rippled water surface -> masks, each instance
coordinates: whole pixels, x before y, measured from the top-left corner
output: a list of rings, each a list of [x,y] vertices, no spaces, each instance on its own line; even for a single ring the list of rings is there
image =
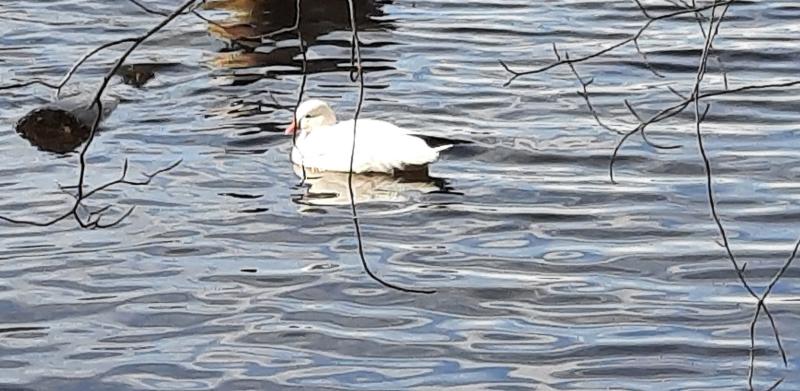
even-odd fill
[[[301,84],[301,58],[295,33],[253,38],[294,24],[294,1],[216,0],[199,10],[212,23],[191,15],[181,17],[130,56],[137,72],[113,80],[106,97],[119,102],[89,151],[89,183],[94,186],[115,178],[128,158],[132,179],[182,159],[181,165],[144,187],[119,186],[91,197],[83,214],[110,204],[109,221],[136,205],[130,218],[110,229],[83,230],[70,219],[48,228],[0,224],[0,388],[18,390],[228,390],[575,389],[706,390],[746,388],[753,302],[735,278],[708,210],[703,172],[690,112],[650,129],[652,141],[681,147],[657,151],[635,137],[622,149],[615,186],[608,179],[609,156],[620,136],[598,126],[575,91],[580,87],[568,67],[522,78],[509,85],[498,58],[522,70],[553,61],[552,42],[575,57],[617,42],[646,21],[633,1],[541,1],[357,0],[367,84],[364,117],[386,119],[423,134],[469,141],[446,152],[422,182],[372,176],[355,178],[367,257],[375,272],[394,284],[439,290],[431,296],[387,290],[366,276],[357,256],[344,175],[325,175],[302,184],[287,158],[291,143],[282,133]],[[704,128],[723,221],[749,278],[761,288],[789,254],[799,230],[800,187],[797,183],[800,111],[797,88],[721,96],[715,100]],[[40,78],[56,82],[82,54],[99,44],[143,32],[160,20],[125,1],[75,0],[51,1],[4,0],[0,5],[0,84]],[[576,68],[588,80],[593,102],[607,123],[627,129],[636,124],[622,102],[627,98],[645,116],[678,99],[667,86],[688,95],[703,41],[695,19],[688,17],[656,23],[639,42],[658,78],[629,46]],[[75,183],[77,157],[38,150],[14,131],[15,121],[52,97],[52,90],[34,86],[2,92],[0,105],[0,213],[18,218],[47,219],[70,207],[72,198],[58,187]],[[759,81],[778,82],[797,76],[799,7],[794,1],[734,3],[716,41],[705,89],[723,89],[722,69],[731,87]],[[349,78],[349,35],[346,2],[305,0],[301,31],[308,46],[308,96],[329,100],[342,118],[351,118],[359,91]],[[784,368],[765,318],[758,325],[755,386],[762,389],[784,376],[780,389],[800,389],[797,269],[791,269],[776,287],[770,305],[790,360]],[[91,91],[120,50],[112,51],[83,67],[67,92]],[[645,2],[655,15],[676,9],[667,3]],[[167,11],[178,3],[152,0],[148,6]]]

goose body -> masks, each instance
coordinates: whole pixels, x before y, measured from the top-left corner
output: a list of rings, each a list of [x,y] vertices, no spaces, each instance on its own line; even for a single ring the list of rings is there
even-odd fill
[[[356,140],[352,168],[354,173],[376,172],[389,173],[426,165],[438,159],[440,151],[452,146],[431,147],[422,139],[397,126],[385,121],[369,119],[362,119],[337,122],[335,115],[327,104],[320,100],[313,99],[303,103],[298,107],[296,119],[287,130],[287,134],[297,133],[291,155],[292,163],[321,171],[349,172],[353,143],[354,126],[356,126]]]

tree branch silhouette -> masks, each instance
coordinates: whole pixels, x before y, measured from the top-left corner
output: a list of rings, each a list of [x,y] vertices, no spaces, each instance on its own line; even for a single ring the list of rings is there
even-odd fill
[[[513,75],[505,84],[506,86],[511,84],[515,80],[520,77],[544,72],[562,65],[584,62],[599,57],[636,41],[644,34],[644,32],[656,22],[677,17],[686,14],[699,12],[710,9],[719,5],[730,4],[737,0],[715,2],[711,5],[681,10],[657,16],[652,16],[648,17],[648,21],[639,28],[638,31],[628,38],[622,40],[612,45],[587,55],[573,59],[563,59],[535,69],[526,71],[515,71],[502,59],[498,61],[506,71]]]
[[[362,265],[366,273],[375,281],[386,287],[403,292],[410,293],[432,294],[437,291],[430,289],[407,288],[387,282],[373,272],[369,267],[365,254],[363,241],[353,186],[353,178],[354,174],[353,169],[356,147],[356,141],[358,120],[361,112],[365,96],[365,85],[357,23],[356,23],[354,3],[353,0],[348,0],[348,5],[350,24],[352,34],[351,51],[351,70],[350,75],[351,81],[359,83],[359,93],[358,100],[354,115],[353,126],[353,134],[350,154],[348,178],[348,190],[353,223],[357,242],[358,252]]]
[[[198,0],[187,0],[173,11],[165,16],[160,22],[139,36],[122,39],[100,45],[80,58],[71,68],[58,84],[54,84],[37,80],[0,87],[0,89],[18,88],[38,84],[60,91],[81,65],[93,55],[107,48],[125,43],[131,44],[117,59],[114,64],[106,73],[86,109],[95,110],[95,116],[90,128],[88,138],[85,142],[79,154],[79,167],[77,185],[73,187],[76,192],[72,206],[68,211],[50,220],[40,221],[13,218],[0,215],[0,219],[10,223],[37,226],[51,226],[72,216],[81,228],[108,228],[119,224],[133,212],[135,206],[130,208],[118,218],[113,220],[109,223],[102,223],[103,214],[111,207],[104,207],[90,213],[85,221],[78,212],[86,199],[101,191],[120,184],[139,186],[147,185],[155,176],[173,169],[179,165],[180,161],[158,170],[151,174],[145,174],[148,180],[141,182],[135,182],[126,179],[128,164],[126,159],[121,178],[101,185],[93,190],[86,191],[85,186],[88,166],[86,161],[88,153],[96,134],[103,115],[103,104],[101,99],[111,80],[130,55],[144,42],[186,11],[195,6]]]
[[[629,138],[638,133],[649,146],[662,149],[670,149],[678,147],[658,145],[648,140],[645,131],[649,126],[679,115],[692,106],[694,117],[694,132],[705,174],[705,185],[709,211],[722,241],[722,245],[739,282],[748,294],[756,302],[752,320],[749,327],[750,341],[750,363],[747,376],[748,387],[752,390],[755,368],[755,344],[757,323],[762,312],[768,318],[773,334],[776,347],[786,368],[788,360],[775,319],[766,303],[770,294],[791,266],[800,248],[800,238],[796,241],[791,253],[759,294],[744,275],[747,264],[739,262],[731,246],[728,234],[721,219],[714,189],[713,166],[704,142],[702,127],[712,105],[707,103],[701,109],[701,102],[712,98],[758,90],[780,89],[800,85],[800,79],[779,82],[754,84],[731,88],[728,83],[727,73],[722,66],[724,90],[703,91],[703,81],[708,69],[708,63],[714,47],[714,41],[729,10],[736,0],[714,2],[704,6],[696,6],[693,0],[691,6],[682,0],[678,0],[681,10],[655,15],[638,0],[633,0],[647,21],[631,36],[616,43],[581,57],[571,59],[568,54],[562,56],[553,44],[556,61],[529,71],[516,71],[500,59],[501,66],[512,75],[505,86],[523,76],[544,72],[565,65],[569,67],[582,89],[578,94],[583,98],[590,113],[600,127],[621,135],[612,152],[609,164],[609,178],[612,183],[617,183],[614,174],[614,165],[622,147]],[[693,14],[702,32],[703,46],[691,90],[687,95],[667,86],[667,90],[679,98],[678,102],[662,108],[649,117],[642,117],[629,100],[624,99],[625,106],[638,123],[634,128],[623,130],[609,126],[603,121],[591,100],[588,88],[595,79],[582,77],[575,68],[575,64],[585,62],[603,56],[616,49],[631,43],[636,47],[646,65],[658,77],[662,76],[652,69],[638,43],[638,39],[655,22],[677,17],[685,14]],[[769,390],[777,388],[784,379],[779,379],[770,386]],[[710,12],[707,18],[702,12]],[[707,27],[702,23],[707,20]]]

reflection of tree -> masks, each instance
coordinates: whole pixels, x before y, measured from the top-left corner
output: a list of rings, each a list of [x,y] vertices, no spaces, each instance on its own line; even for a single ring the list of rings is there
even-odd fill
[[[217,67],[230,69],[287,65],[292,68],[270,71],[274,74],[297,74],[301,66],[299,58],[300,52],[298,45],[274,45],[278,41],[297,39],[297,32],[292,28],[296,19],[296,3],[289,1],[267,0],[213,0],[206,3],[206,9],[225,10],[231,12],[231,19],[219,23],[209,24],[209,32],[230,44],[229,50],[218,55],[214,62]],[[340,2],[321,0],[304,0],[302,4],[300,34],[305,42],[309,45],[320,43],[349,50],[351,44],[345,39],[320,39],[331,32],[350,30],[347,7],[343,7]],[[382,8],[390,0],[356,0],[356,20],[361,31],[377,31],[389,29],[391,25],[386,21]],[[319,59],[309,59],[307,63],[308,72],[313,73],[343,71],[349,69],[345,63],[345,57],[337,58],[328,57]],[[235,84],[246,84],[258,79],[248,78],[248,80],[236,80]],[[386,69],[386,67],[367,67],[368,70]]]

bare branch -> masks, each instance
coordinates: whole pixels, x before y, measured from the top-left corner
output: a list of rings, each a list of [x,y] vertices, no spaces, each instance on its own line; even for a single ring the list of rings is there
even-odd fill
[[[89,220],[85,221],[79,216],[78,212],[86,198],[98,192],[117,184],[140,185],[149,184],[153,177],[159,174],[172,169],[178,165],[180,161],[163,169],[158,170],[152,174],[146,174],[147,180],[142,182],[129,181],[124,178],[128,168],[127,160],[126,160],[121,178],[103,185],[86,193],[85,186],[87,166],[86,157],[95,135],[102,117],[103,107],[101,99],[104,92],[110,81],[131,53],[146,40],[184,12],[197,2],[197,0],[188,0],[167,16],[159,23],[138,37],[118,40],[101,45],[83,56],[70,70],[58,85],[53,85],[45,82],[37,81],[28,82],[27,85],[40,84],[59,90],[66,83],[80,66],[90,57],[103,49],[123,43],[132,43],[108,71],[97,89],[91,102],[87,105],[88,109],[97,108],[94,120],[91,126],[88,138],[80,152],[79,159],[79,173],[74,202],[70,210],[56,218],[42,222],[15,219],[10,217],[0,216],[0,220],[18,224],[23,224],[37,226],[47,226],[55,224],[71,216],[83,228],[104,228],[113,226],[118,224],[132,213],[134,208],[130,209],[118,219],[108,224],[101,224],[102,213],[109,208],[102,208],[89,214]],[[93,216],[97,218],[92,221]]]
[[[643,122],[635,128],[624,134],[624,137],[618,141],[611,156],[611,160],[609,166],[609,175],[611,182],[615,183],[613,169],[621,148],[631,135],[645,130],[651,125],[660,122],[678,115],[684,111],[694,101],[694,97],[692,96],[676,104],[665,108]],[[703,93],[699,90],[697,99],[701,100],[712,97],[739,93],[748,91],[789,87],[791,86],[800,85],[800,79],[786,82],[749,85],[732,89],[715,91]],[[669,90],[680,97],[684,96],[668,86]]]
[[[648,12],[644,6],[643,6],[639,0],[634,0],[636,4],[639,8],[645,17],[649,19],[653,19],[653,18]]]
[[[557,61],[561,61],[561,57],[558,50],[555,42],[552,43],[552,48],[554,53],[557,60]],[[572,65],[571,62],[570,65]]]
[[[652,142],[648,139],[647,134],[643,128],[640,132],[643,140],[649,145],[654,148],[659,149],[674,149],[681,147],[678,145],[663,145]],[[638,120],[640,124],[643,124],[644,122],[628,100],[626,98],[624,101],[625,105],[631,114]]]
[[[678,97],[683,100],[687,100],[688,98],[684,95],[680,93],[672,87],[668,85],[667,89],[671,92]]]
[[[776,389],[785,379],[783,378],[781,378],[776,381],[768,388],[764,391],[772,391]]]
[[[543,72],[562,65],[568,66],[583,89],[578,94],[585,100],[590,113],[601,127],[614,131],[622,135],[614,148],[609,165],[609,178],[615,184],[614,165],[623,146],[635,133],[640,133],[646,143],[656,148],[669,149],[679,146],[664,146],[652,143],[647,138],[646,131],[651,125],[674,117],[693,106],[695,135],[705,173],[706,191],[710,212],[721,238],[721,243],[739,281],[748,294],[756,300],[754,315],[750,324],[750,366],[748,374],[748,384],[752,390],[755,362],[756,325],[762,312],[767,316],[774,336],[775,343],[785,366],[788,366],[788,360],[775,319],[766,303],[771,292],[792,265],[800,247],[800,238],[795,244],[793,251],[760,294],[750,284],[744,274],[748,264],[739,262],[734,253],[726,230],[722,222],[715,197],[712,164],[704,143],[702,125],[710,112],[711,104],[705,102],[705,107],[701,109],[701,101],[730,94],[744,93],[759,90],[786,88],[800,85],[800,80],[747,85],[734,88],[730,88],[727,72],[721,59],[717,56],[723,79],[723,90],[701,91],[714,46],[714,40],[719,34],[720,27],[730,7],[736,0],[716,1],[706,6],[698,7],[694,0],[689,4],[682,0],[669,1],[682,10],[655,16],[638,0],[633,1],[648,20],[631,36],[582,57],[572,58],[567,54],[562,57],[554,44],[553,49],[556,56],[556,61],[529,71],[518,71],[510,68],[504,61],[500,60],[501,66],[512,75],[506,86],[521,76]],[[692,89],[688,94],[681,93],[671,86],[666,89],[679,98],[678,102],[663,108],[651,116],[644,118],[629,100],[624,100],[625,106],[638,123],[634,128],[622,132],[603,123],[589,97],[587,89],[594,79],[584,80],[576,69],[575,64],[602,56],[631,42],[648,68],[657,76],[662,76],[652,68],[638,42],[643,33],[656,21],[685,14],[693,14],[702,32],[704,43],[699,59]],[[706,30],[703,22],[707,18],[702,14],[706,10],[711,10]],[[773,389],[783,382],[780,378],[768,389]]]
[[[638,42],[638,39],[634,39],[633,42],[636,49],[642,58],[643,62],[648,69],[656,76],[660,78],[665,78],[665,76],[653,68],[649,62],[647,56],[642,50]]]
[[[117,185],[140,186],[146,186],[150,184],[155,177],[161,174],[172,170],[182,163],[182,159],[178,160],[167,166],[150,173],[145,173],[141,174],[147,179],[140,181],[133,181],[126,178],[128,169],[128,162],[126,158],[121,175],[116,179],[95,188],[83,194],[83,200],[87,199],[96,194]],[[62,189],[77,188],[77,186],[71,186],[63,187],[62,185]],[[77,199],[77,195],[71,195]]]
[[[132,214],[136,207],[135,205],[131,207],[127,211],[117,219],[107,224],[103,224],[100,222],[102,215],[98,216],[97,220],[93,224],[93,228],[102,228],[100,229],[109,228],[115,226],[119,224],[128,217]]]
[[[45,81],[39,80],[32,80],[25,82],[13,83],[8,85],[0,86],[0,90],[5,90],[21,88],[26,87],[33,85],[41,85],[53,89],[57,89],[58,86]]]
[[[132,52],[147,39],[156,33],[173,20],[183,13],[184,10],[195,4],[196,0],[188,0],[170,14],[159,23],[140,36],[136,38],[132,45],[120,56],[114,65],[107,73],[96,92],[92,103],[89,107],[96,105],[98,110],[87,141],[80,153],[80,172],[77,191],[78,199],[75,205],[75,209],[83,197],[86,167],[86,155],[94,139],[101,118],[102,108],[101,98],[111,79]]]
[[[365,271],[373,280],[388,288],[408,293],[414,293],[431,294],[437,292],[434,290],[409,288],[403,287],[387,282],[375,274],[370,269],[366,259],[354,192],[353,185],[353,178],[354,174],[353,169],[356,144],[357,128],[357,124],[363,105],[365,94],[364,74],[363,70],[357,26],[355,18],[354,0],[348,0],[350,24],[352,35],[352,40],[351,63],[352,69],[350,75],[352,81],[355,76],[359,83],[359,94],[358,101],[354,116],[353,137],[350,154],[348,178],[348,189],[353,222],[358,248],[358,253]]]
[[[784,348],[775,322],[766,305],[765,300],[772,288],[788,269],[796,255],[800,240],[796,245],[791,255],[778,272],[762,295],[758,295],[749,284],[740,268],[730,245],[727,233],[721,221],[715,200],[711,164],[704,146],[701,130],[701,125],[706,113],[700,115],[699,106],[701,85],[707,68],[707,60],[714,39],[719,32],[719,28],[731,4],[724,5],[715,25],[714,16],[717,6],[712,9],[711,19],[704,48],[699,63],[692,94],[694,106],[696,138],[706,174],[706,189],[709,206],[713,219],[717,227],[729,259],[741,283],[750,295],[758,300],[754,316],[750,326],[750,338],[751,342],[750,363],[748,378],[748,386],[753,390],[753,385],[755,353],[755,329],[762,309],[770,319],[777,345],[785,365],[788,365]]]
[[[721,5],[729,5],[737,0],[730,0],[728,1],[716,2],[712,5],[677,11],[657,16],[653,16],[630,37],[590,54],[575,59],[567,60],[562,60],[528,71],[516,71],[510,68],[503,60],[499,60],[502,67],[508,72],[513,75],[504,85],[508,85],[519,77],[543,72],[565,64],[582,62],[602,56],[612,51],[638,40],[647,29],[654,23],[658,21],[673,18],[682,15],[703,11]]]
[[[83,56],[74,64],[57,85],[57,96],[82,64],[95,54],[107,48],[118,45],[124,43],[130,43],[135,42],[136,38],[126,38],[106,43],[99,46],[90,51]]]
[[[603,122],[600,117],[599,114],[594,107],[589,97],[588,86],[593,83],[593,79],[586,81],[582,78],[575,68],[574,64],[569,63],[569,67],[582,88],[582,92],[579,90],[578,95],[585,99],[587,107],[598,125],[608,130],[618,134],[624,134],[624,132],[608,125]],[[557,58],[561,58],[554,44],[553,47],[556,54]],[[567,60],[569,57],[568,53],[565,53]]]
[[[303,99],[307,81],[308,64],[307,51],[302,35],[300,27],[302,22],[301,16],[302,14],[301,0],[296,0],[296,17],[294,25],[296,29],[297,38],[302,61],[302,77],[296,104],[292,113],[292,120],[293,122],[297,121],[297,111]],[[302,176],[300,184],[304,184],[307,179],[307,172],[305,164],[302,161],[302,154],[298,149],[297,151],[301,158],[301,162]],[[289,155],[290,161],[292,161],[292,153],[294,152],[297,141],[298,131],[295,131],[292,135],[292,150],[290,150]],[[300,129],[301,124],[299,122],[295,125]]]
[[[166,17],[170,15],[169,12],[151,8],[142,3],[137,0],[127,0],[143,11],[150,14],[162,16]],[[184,14],[191,12],[193,15],[206,22],[216,26],[221,26],[220,24],[210,19],[205,17],[201,14],[195,9],[190,10],[181,13]],[[205,3],[205,0],[201,1]]]

